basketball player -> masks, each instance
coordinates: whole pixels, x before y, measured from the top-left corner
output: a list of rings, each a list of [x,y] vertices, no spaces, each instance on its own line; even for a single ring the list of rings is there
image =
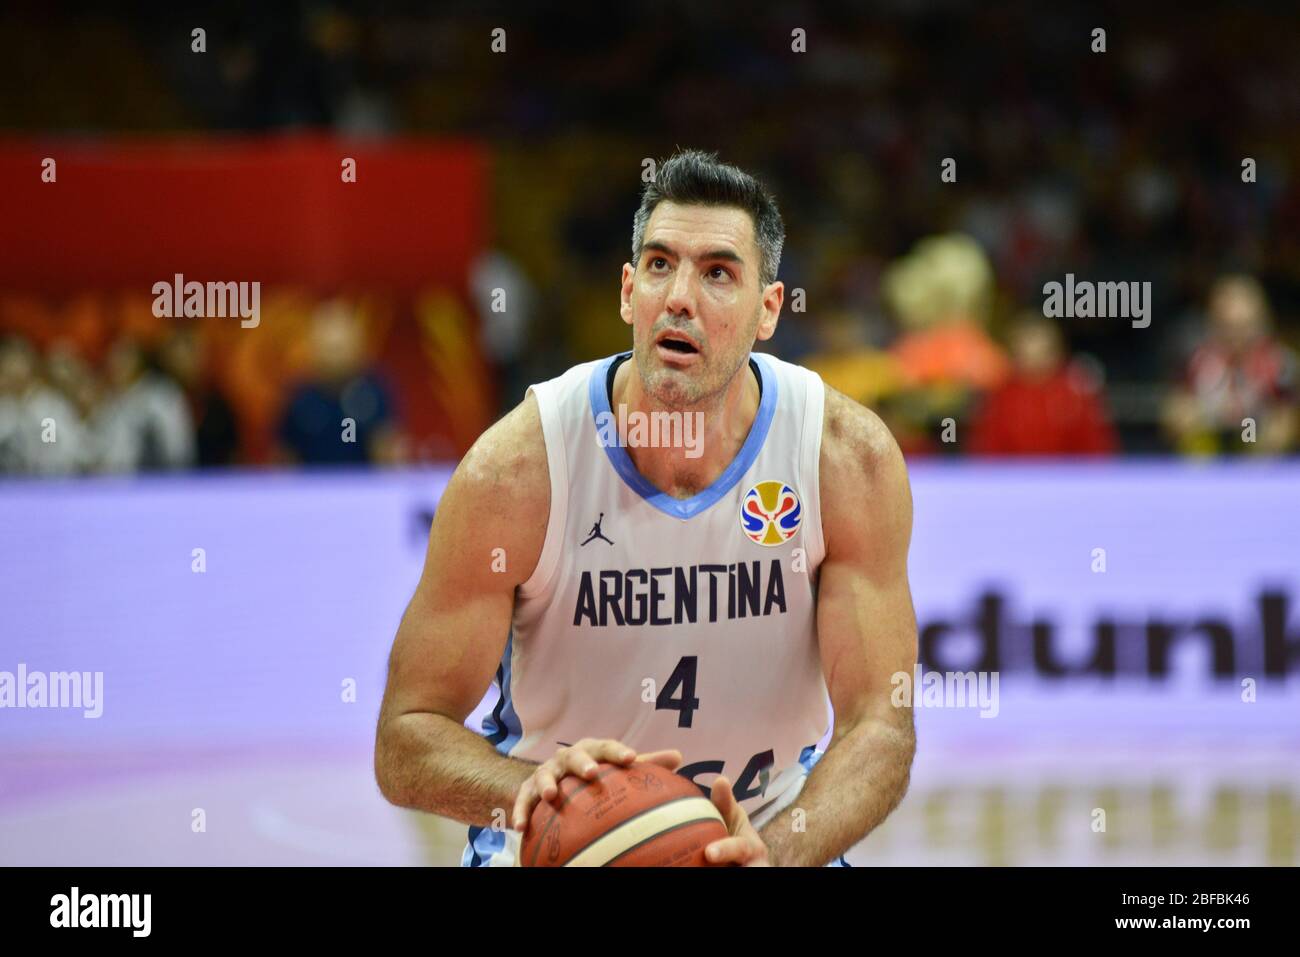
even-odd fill
[[[664,162],[634,218],[633,258],[622,270],[621,317],[632,329],[632,351],[582,364],[529,389],[523,401],[481,436],[452,476],[436,511],[423,575],[397,632],[377,734],[376,778],[387,800],[472,824],[462,865],[516,865],[521,833],[538,800],[554,801],[562,776],[594,777],[597,762],[655,761],[693,780],[719,808],[731,836],[708,846],[711,860],[747,865],[848,866],[842,854],[888,816],[905,792],[915,745],[911,711],[891,704],[891,675],[913,672],[917,631],[905,566],[912,524],[910,492],[901,451],[876,415],[824,385],[815,373],[750,349],[776,329],[785,289],[776,274],[785,232],[773,199],[754,178],[710,155],[688,150]],[[695,449],[644,440],[653,413],[699,414],[703,434]],[[463,725],[496,674],[500,697],[480,736]],[[600,427],[624,405],[627,435]],[[834,711],[833,734],[824,753],[815,748],[829,727],[828,700]]]

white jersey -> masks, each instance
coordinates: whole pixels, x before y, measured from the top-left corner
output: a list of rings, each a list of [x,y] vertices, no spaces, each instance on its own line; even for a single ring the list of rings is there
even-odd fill
[[[641,752],[676,748],[685,756],[680,772],[706,791],[717,775],[726,775],[739,802],[758,826],[792,800],[820,754],[815,746],[829,729],[829,700],[816,638],[815,607],[817,572],[824,555],[818,484],[825,386],[815,372],[758,352],[749,359],[761,385],[761,399],[748,436],[736,457],[711,486],[683,500],[659,491],[637,471],[610,416],[610,393],[614,371],[630,352],[575,366],[554,380],[534,385],[547,451],[552,503],[544,543],[534,574],[517,589],[511,631],[497,675],[500,697],[482,731],[502,754],[542,763],[560,747],[586,737],[616,739]],[[463,865],[515,865],[519,832],[472,827]]]

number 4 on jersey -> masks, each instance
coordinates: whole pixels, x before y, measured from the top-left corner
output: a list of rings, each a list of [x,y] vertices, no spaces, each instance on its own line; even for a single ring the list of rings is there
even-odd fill
[[[700,702],[695,695],[698,656],[684,656],[679,661],[664,687],[656,697],[655,710],[675,710],[679,712],[678,727],[691,728],[693,711],[699,708]],[[738,801],[764,795],[767,789],[774,760],[774,752],[770,749],[753,756],[732,787],[733,794]],[[709,796],[710,789],[694,781],[696,776],[707,773],[721,774],[725,765],[723,760],[697,762],[678,769],[677,773],[695,782],[705,796]],[[674,696],[680,687],[680,696]]]
[[[700,700],[695,697],[695,687],[697,667],[697,656],[683,656],[667,681],[667,683],[656,698],[655,709],[678,710],[678,728],[688,728],[692,727],[692,712],[700,706]],[[676,698],[672,696],[680,686],[682,695]]]

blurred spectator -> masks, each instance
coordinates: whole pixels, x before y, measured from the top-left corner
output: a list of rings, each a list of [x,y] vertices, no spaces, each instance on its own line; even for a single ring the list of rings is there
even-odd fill
[[[516,405],[529,383],[525,382],[522,364],[533,324],[538,298],[535,286],[517,260],[502,250],[493,249],[482,253],[470,266],[469,286],[479,318],[480,346],[484,354],[495,366],[499,388],[498,393],[503,413]]]
[[[1010,377],[987,396],[975,415],[967,450],[977,455],[1098,455],[1113,454],[1117,448],[1117,440],[1103,404],[1096,377],[1080,363],[1066,359],[1061,331],[1055,322],[1035,312],[1024,312],[1014,321],[1008,338],[1013,367]]]
[[[1007,374],[1007,361],[1001,350],[985,331],[994,276],[987,258],[975,241],[959,233],[923,239],[912,252],[890,265],[883,279],[885,294],[904,332],[893,348],[905,377],[917,387],[954,387],[986,389],[998,384]]]
[[[1196,454],[1255,450],[1261,453],[1281,453],[1295,447],[1297,432],[1297,362],[1295,354],[1272,334],[1270,305],[1261,283],[1247,275],[1228,275],[1215,282],[1208,299],[1209,329],[1204,341],[1196,347],[1186,367],[1183,382],[1167,400],[1163,412],[1164,425],[1181,453]],[[1254,442],[1248,439],[1253,424]]]
[[[184,394],[178,386],[167,377],[149,366],[140,347],[131,340],[121,337],[111,347],[106,364],[107,398],[91,420],[99,443],[99,469],[110,472],[131,472],[179,469],[193,466],[195,462],[195,439],[193,423]]]
[[[293,390],[279,429],[279,460],[313,465],[336,464],[390,464],[404,460],[403,440],[395,422],[390,395],[375,371],[366,368],[362,325],[349,307],[338,300],[323,303],[313,316],[311,330],[312,376]]]
[[[902,380],[902,388],[890,404],[889,422],[905,452],[956,451],[956,443],[938,444],[944,419],[959,419],[979,394],[1000,384],[1009,373],[1009,364],[999,345],[986,333],[994,278],[986,255],[974,240],[959,233],[922,239],[912,251],[889,266],[882,279],[882,291],[891,311],[904,331],[891,350]]]
[[[41,378],[38,354],[24,338],[12,337],[0,343],[0,473],[51,475],[75,473],[88,465],[93,456],[90,437],[75,405]]]
[[[48,381],[64,395],[75,407],[83,423],[89,421],[100,401],[100,385],[94,370],[74,345],[69,340],[58,340],[48,348],[46,358],[46,373]]]
[[[190,329],[182,328],[171,335],[162,346],[159,358],[163,370],[173,377],[184,389],[196,428],[197,464],[202,467],[228,466],[236,463],[239,444],[238,424],[234,410],[205,367],[202,340]]]

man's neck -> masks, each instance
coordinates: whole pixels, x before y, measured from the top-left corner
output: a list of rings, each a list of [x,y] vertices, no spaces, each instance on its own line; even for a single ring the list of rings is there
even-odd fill
[[[645,392],[633,358],[617,368],[612,389],[612,410],[617,421],[624,421],[618,406],[626,405],[626,422],[633,423],[632,412],[644,422],[651,421],[651,413],[681,412],[682,429],[689,429],[690,443],[654,445],[629,444],[627,435],[620,428],[620,439],[638,472],[654,486],[675,498],[689,498],[711,485],[732,462],[747,438],[757,414],[761,390],[753,369],[748,361],[720,395],[688,407],[671,408],[658,403]]]

